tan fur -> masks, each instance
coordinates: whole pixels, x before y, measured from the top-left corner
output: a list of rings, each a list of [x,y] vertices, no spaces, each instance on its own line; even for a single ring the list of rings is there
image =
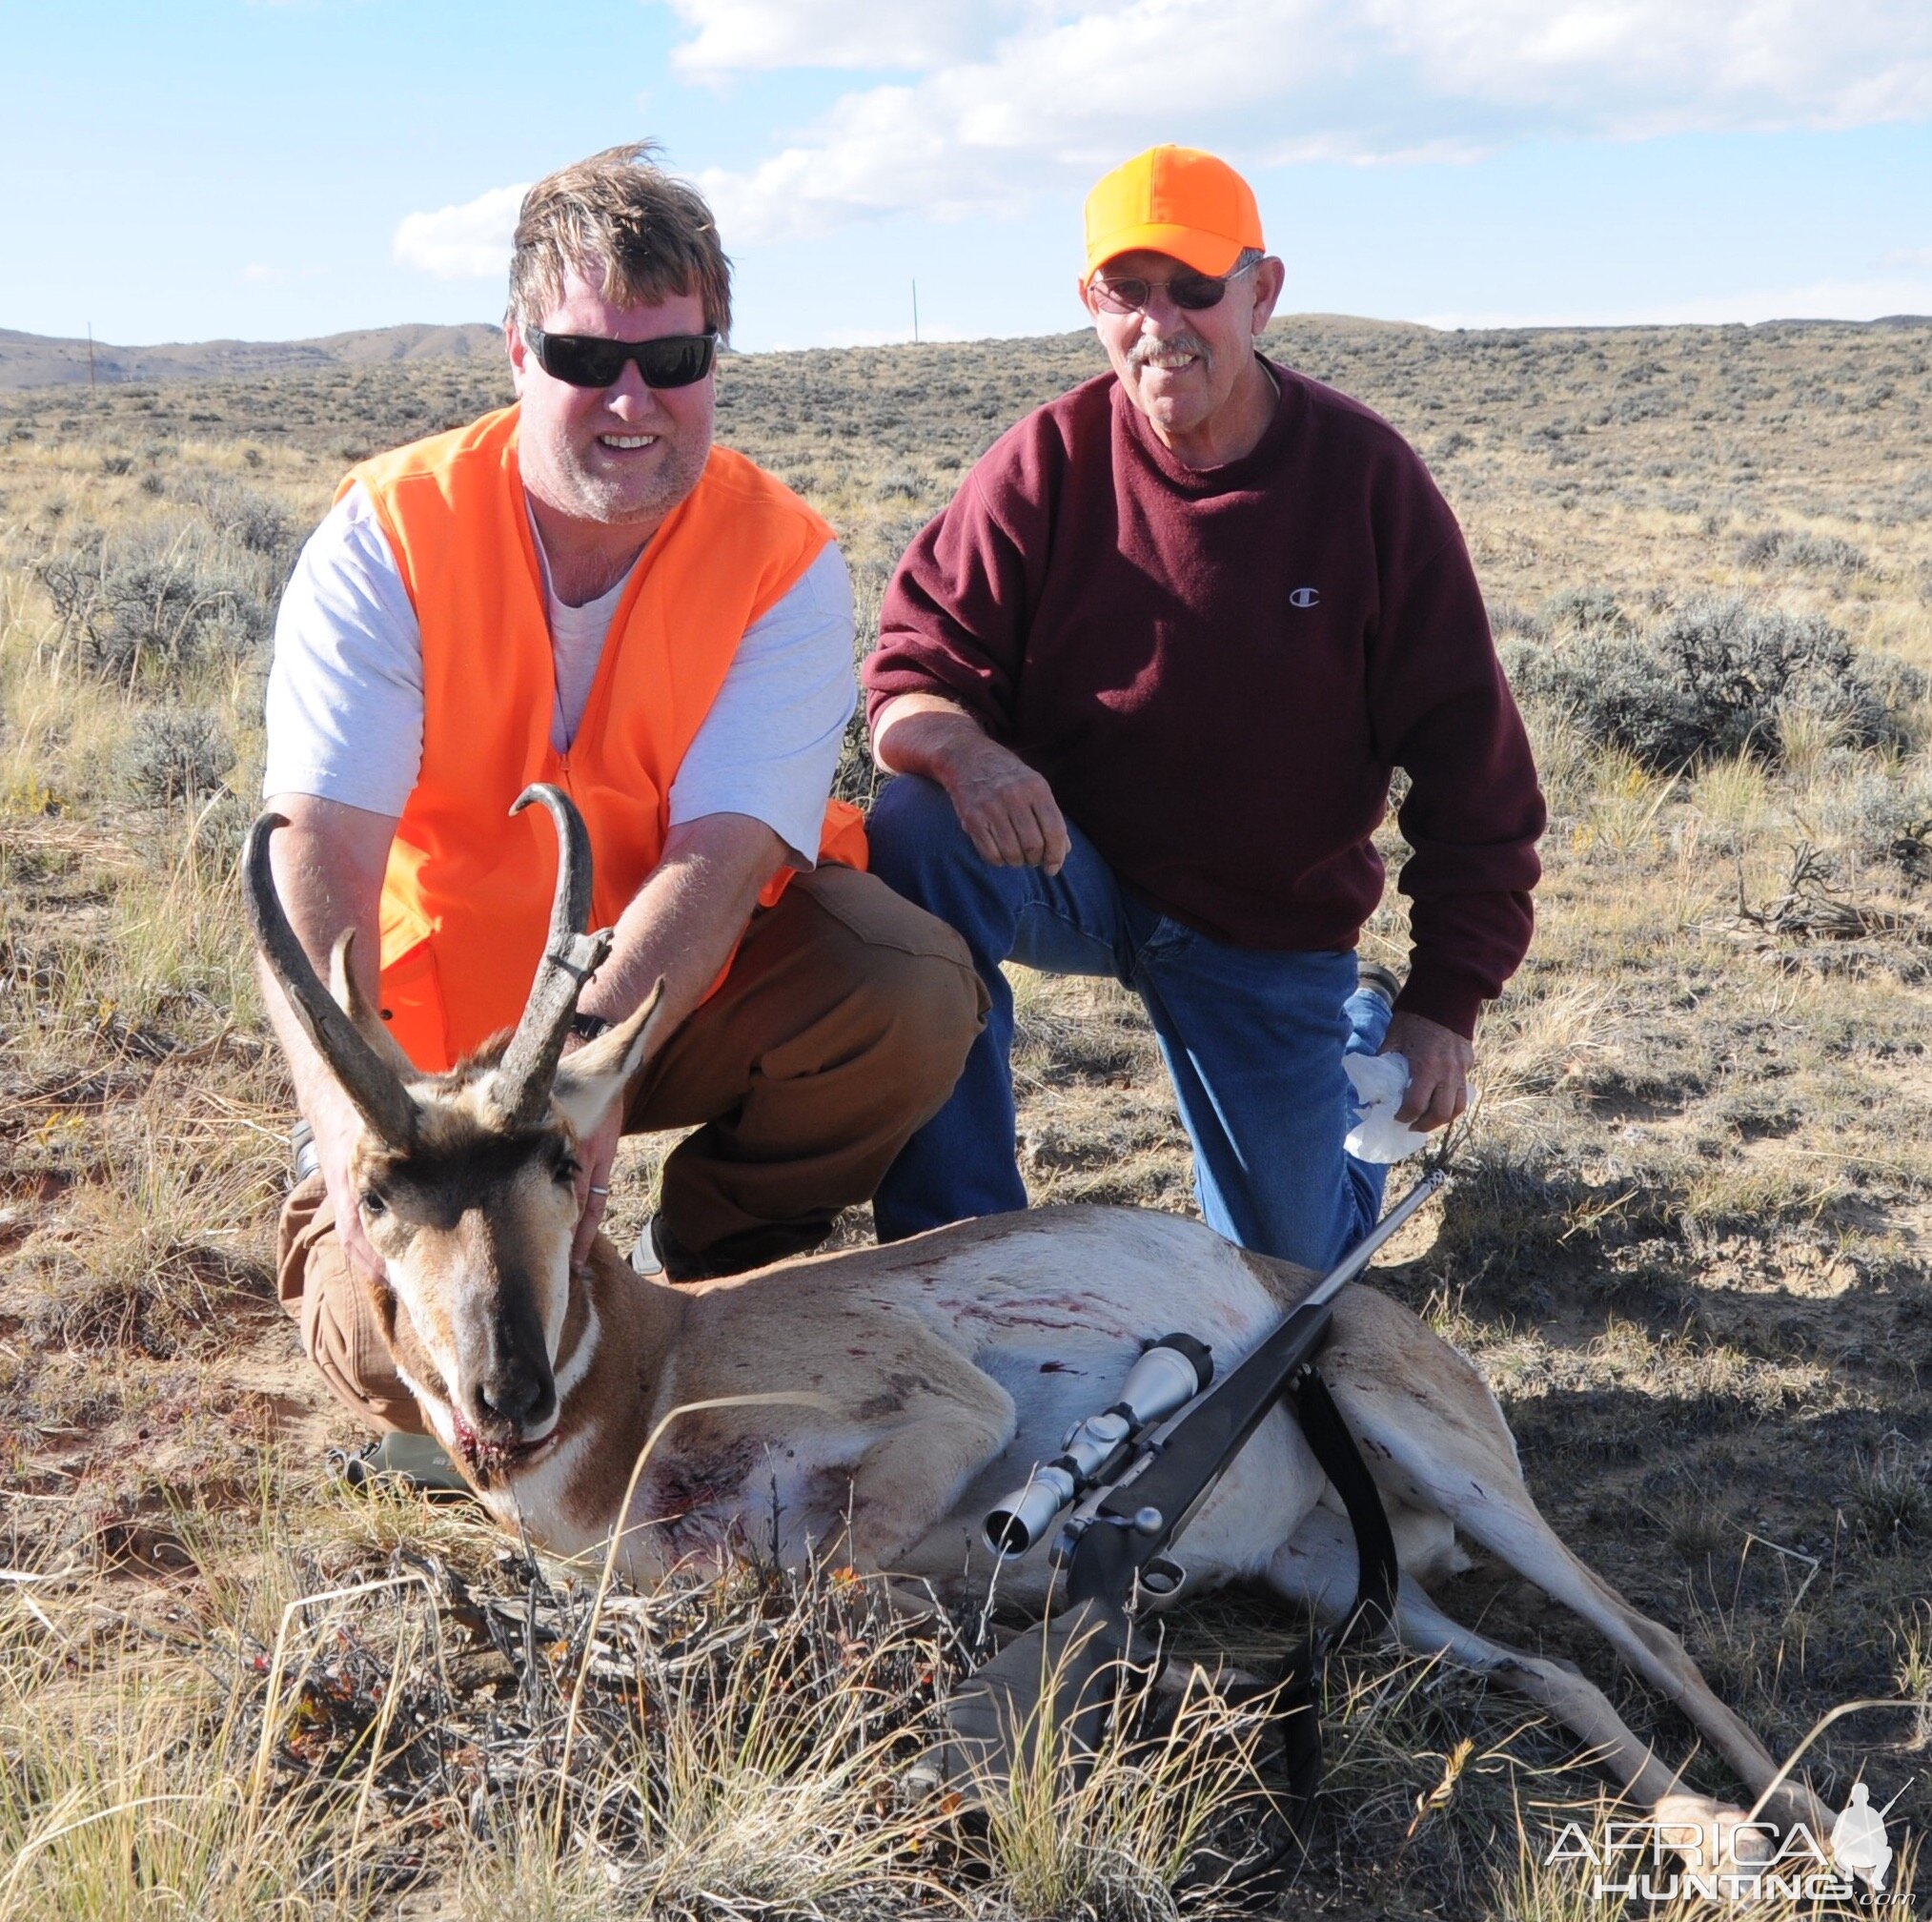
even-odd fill
[[[395,1187],[395,1203],[363,1222],[390,1268],[379,1317],[400,1370],[493,1514],[558,1553],[599,1553],[617,1532],[621,1566],[645,1582],[688,1560],[716,1561],[755,1541],[791,1559],[832,1546],[862,1567],[915,1578],[956,1596],[984,1594],[996,1570],[980,1532],[986,1510],[1056,1450],[1068,1424],[1108,1404],[1143,1345],[1178,1326],[1209,1343],[1225,1371],[1312,1285],[1310,1272],[1236,1249],[1200,1224],[1130,1209],[1054,1208],[959,1224],[892,1246],[809,1257],[690,1289],[638,1277],[601,1237],[583,1274],[566,1269],[577,1207],[559,1160],[621,1094],[647,1051],[650,1006],[562,1064],[550,1130],[493,1185],[474,1171],[507,1152],[492,1131],[490,1051],[440,1077],[409,1076],[421,1125],[408,1161],[365,1141],[356,1179]],[[1759,1795],[1776,1772],[1763,1745],[1716,1698],[1674,1635],[1638,1613],[1556,1538],[1524,1487],[1513,1437],[1480,1372],[1401,1304],[1359,1284],[1339,1296],[1321,1366],[1389,1508],[1405,1567],[1395,1627],[1405,1645],[1446,1653],[1525,1695],[1572,1730],[1639,1803],[1719,1816],[1718,1805],[1678,1792],[1675,1774],[1624,1725],[1599,1688],[1567,1666],[1505,1647],[1449,1620],[1421,1585],[1463,1565],[1459,1529],[1599,1628],[1624,1661],[1680,1707]],[[1259,1582],[1331,1617],[1353,1600],[1353,1541],[1298,1428],[1277,1408],[1238,1456],[1178,1545],[1189,1593],[1231,1581]],[[554,1417],[527,1425],[496,1417],[465,1367],[479,1354],[499,1370],[515,1298],[540,1352],[510,1361],[559,1385]],[[1044,1547],[996,1571],[1005,1602],[1042,1610],[1052,1586]],[[1773,1797],[1770,1812],[1828,1834],[1832,1814],[1795,1781]],[[334,957],[337,997],[365,1024],[343,948]],[[624,1493],[652,1432],[668,1421],[624,1510]],[[795,1401],[699,1408],[692,1404],[779,1395]],[[425,1197],[423,1169],[446,1185]]]

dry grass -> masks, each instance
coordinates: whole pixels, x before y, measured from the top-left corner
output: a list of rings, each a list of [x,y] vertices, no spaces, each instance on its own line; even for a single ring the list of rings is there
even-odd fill
[[[263,637],[291,538],[319,515],[346,460],[500,400],[492,370],[458,364],[0,398],[0,1915],[1169,1914],[1222,1900],[1179,1876],[1196,1796],[1230,1793],[1225,1742],[1183,1783],[1120,1767],[1077,1809],[1045,1790],[985,1838],[941,1830],[884,1789],[959,1646],[909,1638],[828,1570],[617,1601],[566,1786],[556,1743],[589,1593],[581,1571],[528,1569],[475,1523],[405,1501],[344,1502],[320,1483],[320,1446],[341,1432],[271,1297],[287,1092],[255,1003],[230,869],[259,768]],[[1530,710],[1553,812],[1535,951],[1485,1027],[1462,1184],[1382,1279],[1477,1359],[1502,1399],[1545,1512],[1634,1602],[1672,1622],[1739,1712],[1785,1749],[1838,1702],[1889,1696],[1904,1706],[1835,1724],[1812,1752],[1833,1795],[1861,1771],[1915,1834],[1926,1827],[1932,1504],[1932,1138],[1925,1130],[1932,732],[1906,698],[1900,742],[1861,748],[1821,709],[1786,714],[1776,739],[1681,768],[1650,767],[1560,705]],[[1932,489],[1924,466],[1932,329],[1817,327],[1465,335],[1306,320],[1277,330],[1276,351],[1385,411],[1431,459],[1468,532],[1501,636],[1533,653],[1642,633],[1709,595],[1834,624],[1865,652],[1932,669]],[[1332,1676],[1324,1827],[1290,1902],[1296,1912],[1552,1918],[1593,1912],[1542,1855],[1561,1821],[1603,1819],[1567,1744],[1458,1674],[1358,1654]],[[721,379],[723,434],[808,493],[838,525],[867,611],[906,541],[1014,414],[1098,367],[1090,341],[1065,339],[729,359]],[[1187,1158],[1150,1035],[1122,990],[1027,974],[1017,983],[1023,1163],[1035,1196],[1190,1206]],[[1482,1564],[1445,1593],[1454,1613],[1613,1680],[1604,1651],[1514,1576]],[[1235,1600],[1181,1625],[1199,1650],[1264,1664],[1294,1626]],[[626,1149],[612,1220],[634,1233],[664,1143]],[[1693,1746],[1670,1708],[1623,1687],[1619,1708],[1673,1755]],[[1406,932],[1393,894],[1365,945],[1398,957]],[[1702,1754],[1694,1786],[1734,1792]]]

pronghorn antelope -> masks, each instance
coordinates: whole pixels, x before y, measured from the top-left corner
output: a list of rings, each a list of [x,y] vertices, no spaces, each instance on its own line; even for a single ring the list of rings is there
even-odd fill
[[[1308,1270],[1236,1248],[1201,1224],[1135,1209],[1059,1207],[958,1224],[895,1245],[794,1259],[742,1277],[682,1288],[638,1276],[601,1237],[586,1271],[572,1273],[574,1151],[620,1097],[652,1047],[654,1001],[567,1057],[561,1052],[579,990],[608,942],[580,932],[590,897],[588,837],[563,795],[534,788],[557,822],[560,856],[550,948],[517,1032],[437,1076],[417,1072],[356,989],[346,932],[336,945],[326,990],[281,910],[268,861],[275,814],[256,821],[244,857],[251,921],[268,965],[366,1126],[352,1165],[363,1225],[387,1272],[375,1290],[381,1327],[431,1425],[495,1517],[560,1554],[600,1548],[621,1524],[620,1566],[646,1583],[691,1557],[726,1554],[741,1530],[774,1528],[786,1555],[839,1536],[857,1565],[924,1580],[942,1592],[984,1591],[992,1568],[979,1525],[988,1506],[1056,1451],[1067,1426],[1108,1402],[1143,1345],[1182,1323],[1230,1365],[1281,1319],[1315,1278]],[[1340,1295],[1322,1368],[1386,1503],[1403,1569],[1395,1627],[1407,1647],[1443,1652],[1536,1703],[1586,1743],[1637,1801],[1680,1822],[1735,1821],[1706,1798],[1678,1792],[1673,1771],[1622,1722],[1601,1690],[1565,1664],[1509,1648],[1450,1619],[1427,1594],[1430,1582],[1465,1566],[1458,1528],[1598,1629],[1634,1671],[1672,1700],[1760,1797],[1778,1770],[1761,1742],[1715,1695],[1674,1634],[1636,1610],[1565,1546],[1533,1504],[1500,1408],[1476,1369],[1407,1308],[1365,1285]],[[1280,1408],[1258,1430],[1187,1532],[1187,1590],[1250,1581],[1332,1618],[1353,1601],[1353,1540],[1297,1427]],[[671,1423],[620,1514],[634,1464],[661,1418],[681,1405],[788,1389],[799,1403],[703,1408]],[[1044,1609],[1051,1575],[1043,1546],[999,1572],[1008,1603]],[[1767,1814],[1828,1835],[1832,1815],[1795,1779],[1767,1801]]]

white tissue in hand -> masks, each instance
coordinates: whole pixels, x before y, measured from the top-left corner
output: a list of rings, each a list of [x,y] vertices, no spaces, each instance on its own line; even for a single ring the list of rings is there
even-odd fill
[[[1386,1165],[1400,1160],[1427,1145],[1428,1136],[1394,1118],[1409,1085],[1409,1066],[1403,1054],[1392,1053],[1376,1055],[1346,1054],[1342,1063],[1352,1086],[1361,1117],[1344,1141],[1347,1152],[1361,1161]]]

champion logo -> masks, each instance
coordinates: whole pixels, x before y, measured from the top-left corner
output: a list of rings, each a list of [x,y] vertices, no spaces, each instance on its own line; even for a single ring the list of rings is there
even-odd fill
[[[1288,598],[1292,606],[1303,609],[1312,607],[1319,603],[1320,597],[1319,590],[1312,586],[1303,586],[1293,589]]]

